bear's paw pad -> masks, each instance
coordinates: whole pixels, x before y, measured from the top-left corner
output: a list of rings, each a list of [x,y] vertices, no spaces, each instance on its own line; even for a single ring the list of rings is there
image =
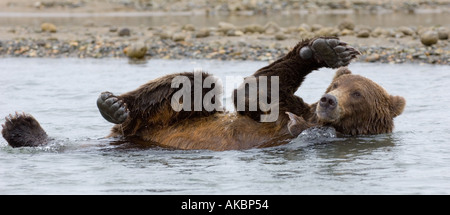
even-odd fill
[[[315,58],[320,62],[325,62],[329,67],[333,68],[337,68],[348,65],[352,59],[356,58],[357,55],[360,55],[360,52],[345,43],[341,41],[336,38],[317,38],[311,42],[309,46],[314,54]]]
[[[103,117],[108,121],[115,124],[121,124],[127,119],[129,111],[126,106],[126,103],[125,103],[120,99],[116,96],[109,92],[102,92],[97,100],[97,105],[100,112]]]

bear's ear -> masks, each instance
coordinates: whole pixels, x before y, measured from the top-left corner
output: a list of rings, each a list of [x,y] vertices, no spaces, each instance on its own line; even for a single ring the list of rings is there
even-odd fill
[[[346,74],[352,74],[350,70],[346,67],[340,67],[336,72],[335,77],[334,75],[333,81],[337,79],[339,77]]]
[[[391,107],[391,112],[393,115],[393,117],[395,117],[399,115],[403,112],[404,109],[406,104],[406,100],[403,97],[399,96],[394,96],[390,95]]]

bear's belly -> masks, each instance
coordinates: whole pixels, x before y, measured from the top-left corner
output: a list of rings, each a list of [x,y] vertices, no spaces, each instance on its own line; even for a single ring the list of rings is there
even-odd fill
[[[287,126],[278,126],[274,123],[259,123],[247,117],[241,116],[237,116],[230,114],[216,114],[216,115],[194,120],[187,120],[168,127],[156,129],[152,129],[142,132],[141,137],[143,141],[157,143],[159,146],[180,149],[202,149],[218,151],[229,150],[238,150],[254,148],[267,147],[284,144],[288,142],[292,138],[287,131]]]

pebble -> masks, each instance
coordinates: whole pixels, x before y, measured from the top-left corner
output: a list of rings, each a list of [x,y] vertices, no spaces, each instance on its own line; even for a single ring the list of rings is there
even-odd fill
[[[273,34],[277,33],[282,29],[274,22],[268,22],[264,27],[264,32],[267,34]]]
[[[176,32],[178,33],[174,33],[172,37],[172,40],[176,42],[185,41],[185,40],[187,36],[185,33],[181,32]]]
[[[202,28],[204,29],[201,29],[195,33],[195,37],[198,38],[204,38],[210,36],[210,30],[206,28]]]
[[[160,39],[164,40],[168,39],[172,39],[172,33],[168,32],[160,32],[159,35]]]
[[[437,32],[429,30],[430,31],[426,31],[420,35],[420,40],[422,44],[426,46],[430,46],[436,44],[439,38]]]
[[[277,33],[275,36],[275,39],[278,40],[284,40],[288,38],[285,34],[281,33]]]
[[[311,27],[311,31],[314,32],[315,32],[323,28],[323,26],[319,24],[312,24]]]
[[[55,25],[51,23],[42,23],[41,26],[41,30],[44,32],[49,32],[53,33],[57,32],[57,29]]]
[[[312,31],[312,27],[309,25],[305,23],[303,23],[299,26],[299,30],[308,31],[306,32],[311,32]]]
[[[192,28],[187,25],[182,26],[177,24],[164,26],[155,26],[143,32],[136,31],[136,35],[151,35],[143,38],[145,42],[129,42],[138,40],[138,38],[118,39],[111,34],[106,34],[100,37],[93,32],[87,31],[91,36],[85,39],[76,39],[64,40],[57,34],[48,35],[43,38],[34,39],[16,36],[17,39],[1,40],[0,47],[0,57],[7,56],[42,57],[76,57],[83,58],[90,57],[94,58],[115,57],[142,58],[149,57],[163,59],[200,59],[239,60],[257,60],[274,61],[288,52],[291,47],[287,44],[293,44],[295,40],[312,38],[321,34],[325,35],[355,37],[358,33],[360,37],[364,33],[364,37],[387,37],[378,40],[389,40],[390,45],[398,39],[391,37],[397,33],[406,34],[395,28],[378,27],[372,30],[360,25],[354,30],[345,29],[341,30],[337,27],[305,24],[283,28],[272,22],[264,26],[257,24],[247,25],[242,27],[227,23],[220,23],[218,27],[204,28]],[[357,61],[392,63],[414,62],[440,64],[449,64],[450,48],[448,39],[440,41],[436,38],[443,38],[448,35],[447,28],[427,27],[418,28],[417,34],[414,27],[407,27],[414,31],[414,36],[404,38],[400,40],[412,40],[407,43],[398,43],[393,47],[372,46],[366,47],[360,44],[350,44],[361,51],[362,55]],[[431,49],[423,46],[417,46],[418,40],[416,35],[421,35],[420,39],[427,39],[426,31],[432,31],[431,43],[435,44]],[[16,32],[21,33],[27,30],[17,27]],[[117,33],[120,28],[106,27],[107,32],[115,28]],[[195,38],[211,37],[211,39],[195,39]],[[241,37],[239,38],[229,38],[224,36]],[[31,28],[28,30],[33,33],[35,29]],[[438,36],[440,30],[444,36]],[[276,33],[273,29],[279,29]],[[225,29],[229,31],[221,32]],[[147,48],[146,44],[151,44]]]
[[[128,28],[125,28],[121,29],[118,33],[118,35],[122,37],[126,36],[130,36],[130,30]]]
[[[242,31],[234,29],[230,30],[229,29],[226,33],[225,32],[226,36],[241,36],[245,34],[242,32]]]
[[[357,37],[362,38],[368,38],[370,36],[370,32],[366,29],[361,29],[363,30],[358,31],[356,35]]]
[[[351,20],[347,19],[343,21],[338,25],[338,27],[341,31],[345,29],[350,30],[354,30],[355,26],[354,22]]]
[[[414,30],[409,27],[403,26],[402,26],[398,28],[398,31],[402,32],[405,35],[409,36],[413,36],[415,34]]]
[[[263,26],[261,25],[256,24],[252,24],[250,25],[244,26],[243,30],[245,34],[246,33],[260,33],[260,34],[265,32],[265,30]]]
[[[110,30],[108,31],[113,33],[118,31],[118,28],[116,27],[111,27],[108,29]]]
[[[236,28],[233,24],[224,22],[219,22],[218,27],[218,31],[221,32],[225,33],[231,30],[235,30]]]
[[[379,60],[380,59],[380,55],[378,53],[374,53],[370,55],[365,58],[365,61],[368,62],[375,62]]]
[[[123,52],[125,53],[127,57],[134,59],[140,59],[144,58],[146,54],[148,49],[146,45],[143,43],[142,43],[138,42],[140,43],[135,43],[125,48]]]
[[[182,30],[189,31],[195,31],[195,26],[191,24],[187,24],[183,26],[182,29]]]
[[[439,27],[437,30],[439,40],[447,40],[449,36],[449,30],[447,28],[443,27]]]
[[[356,33],[352,30],[347,29],[343,29],[340,33],[340,35],[344,36],[353,35]]]
[[[385,36],[386,38],[389,34],[388,30],[387,30],[383,28],[377,27],[371,32],[371,36],[376,37]]]

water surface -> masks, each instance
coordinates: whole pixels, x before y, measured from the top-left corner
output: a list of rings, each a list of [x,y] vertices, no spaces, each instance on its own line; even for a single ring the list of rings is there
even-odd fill
[[[407,101],[406,111],[395,120],[396,128],[392,134],[387,134],[349,138],[314,138],[304,135],[283,146],[273,148],[218,152],[199,150],[184,151],[114,144],[113,140],[103,138],[112,126],[98,114],[95,102],[100,92],[108,90],[118,94],[132,90],[149,80],[171,73],[201,68],[221,77],[236,75],[246,76],[265,65],[267,62],[194,60],[151,60],[144,64],[129,64],[126,59],[39,59],[5,58],[0,61],[0,123],[4,123],[3,117],[15,111],[31,113],[39,120],[42,126],[55,140],[51,145],[34,148],[10,148],[4,139],[0,138],[0,194],[450,194],[450,96],[450,66],[441,66],[410,64],[396,65],[355,63],[349,66],[353,72],[367,77],[382,85],[392,94],[404,96]],[[323,93],[334,75],[334,70],[322,69],[309,75],[297,94],[310,103],[317,101]]]

